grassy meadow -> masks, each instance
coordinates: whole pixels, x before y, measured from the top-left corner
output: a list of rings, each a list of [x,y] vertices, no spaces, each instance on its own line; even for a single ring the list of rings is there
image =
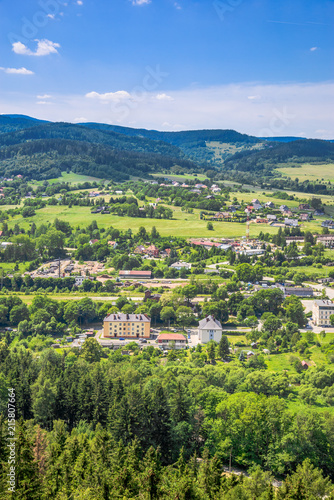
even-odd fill
[[[98,182],[102,180],[102,179],[90,176],[78,174],[71,172],[70,173],[62,172],[62,174],[59,178],[48,179],[48,183],[50,184],[61,183],[63,182],[68,183],[73,185],[78,184],[85,182],[94,182],[94,181]],[[35,181],[31,183],[40,184],[44,183],[42,182],[44,181]]]
[[[56,217],[69,222],[73,227],[82,226],[86,226],[96,219],[99,227],[104,228],[112,227],[121,230],[131,229],[133,232],[137,232],[139,227],[143,226],[150,232],[154,225],[162,236],[167,236],[171,235],[188,238],[192,237],[221,238],[244,237],[246,233],[246,224],[238,223],[219,222],[213,223],[214,230],[207,230],[207,221],[199,219],[199,210],[194,210],[194,214],[189,214],[181,211],[180,207],[173,207],[174,211],[174,219],[170,220],[158,219],[136,218],[125,217],[109,214],[91,214],[91,207],[85,207],[73,206],[70,208],[66,206],[46,206],[36,212],[36,215],[27,219],[19,215],[10,220],[9,227],[13,227],[16,223],[27,230],[33,221],[36,225],[47,224],[53,221]],[[250,233],[250,237],[256,237],[262,231],[274,234],[278,231],[278,227],[272,227],[266,224],[251,224]]]
[[[298,178],[301,183],[306,180],[313,181],[334,181],[334,163],[324,164],[313,164],[305,163],[298,167],[284,167],[276,169],[280,172],[285,176],[289,177],[293,179]]]

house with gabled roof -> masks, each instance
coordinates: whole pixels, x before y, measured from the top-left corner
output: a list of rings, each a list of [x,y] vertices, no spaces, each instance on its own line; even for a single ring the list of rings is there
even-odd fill
[[[222,327],[220,322],[214,316],[210,315],[199,321],[199,325],[198,330],[199,342],[206,343],[212,340],[217,341],[215,342],[220,342],[222,335]]]

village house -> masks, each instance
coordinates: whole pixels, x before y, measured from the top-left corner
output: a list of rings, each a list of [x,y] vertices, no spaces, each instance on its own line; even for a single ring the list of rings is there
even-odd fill
[[[298,210],[310,210],[310,205],[307,203],[303,203],[298,206]]]
[[[310,218],[310,214],[306,213],[301,213],[299,216],[300,221],[305,222],[309,220]]]
[[[209,342],[211,340],[218,342],[220,342],[222,335],[222,327],[220,322],[211,315],[210,315],[200,321],[199,320],[198,334],[200,342],[205,343]]]
[[[175,333],[171,334],[166,333],[168,334],[160,334],[157,339],[157,343],[159,344],[159,347],[163,347],[165,349],[171,348],[178,349],[183,349],[186,347],[187,341],[184,335]]]
[[[116,241],[108,241],[108,245],[112,247],[113,249],[117,248],[118,245]]]
[[[165,250],[161,250],[160,253],[160,257],[165,258],[170,256],[171,250],[170,248],[166,248]]]
[[[321,226],[329,229],[334,229],[334,221],[330,220],[326,220],[322,222]]]
[[[284,294],[284,298],[285,298],[292,295],[303,298],[308,297],[312,297],[313,295],[313,289],[309,287],[288,287],[279,285],[278,287],[282,290]]]
[[[127,270],[122,270],[120,271],[119,272],[119,276],[120,278],[137,279],[151,279],[152,275],[151,271]]]
[[[286,244],[288,245],[292,243],[293,242],[300,243],[304,243],[304,237],[302,236],[287,236],[286,239]]]
[[[156,302],[160,302],[159,301],[161,297],[161,294],[152,294],[151,290],[145,290],[144,298],[143,301],[146,302],[148,300],[152,300]]]
[[[91,278],[86,276],[76,276],[75,278],[75,282],[74,286],[78,287],[83,285],[83,282],[86,280],[91,280]]]
[[[298,220],[296,219],[285,218],[284,221],[285,226],[294,227],[298,227]]]
[[[145,251],[145,253],[151,257],[158,258],[159,258],[159,249],[153,244],[152,243]]]
[[[271,208],[271,209],[275,208],[275,204],[271,201],[267,202],[266,202],[264,206],[266,207],[264,208]]]
[[[326,247],[329,248],[333,248],[334,246],[334,236],[333,234],[331,235],[321,235],[317,236],[317,243],[321,243],[322,244]]]
[[[138,254],[140,255],[144,254],[145,250],[145,247],[142,245],[137,246],[134,250],[134,254]]]
[[[190,263],[182,262],[184,261],[178,261],[180,262],[176,262],[171,265],[170,268],[174,269],[179,270],[183,269],[190,270],[192,266]]]

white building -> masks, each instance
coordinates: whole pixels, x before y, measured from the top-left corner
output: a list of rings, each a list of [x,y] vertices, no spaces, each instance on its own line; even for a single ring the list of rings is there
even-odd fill
[[[75,276],[75,286],[79,287],[80,286],[81,286],[86,279],[90,279],[85,276]]]
[[[192,265],[188,263],[180,261],[181,262],[175,262],[169,267],[177,270],[179,270],[183,269],[190,270]]]
[[[331,326],[330,320],[330,316],[334,313],[334,303],[329,300],[315,300],[313,303],[313,321],[316,326]]]
[[[199,341],[203,343],[207,343],[211,340],[218,342],[220,342],[222,335],[222,327],[220,322],[212,316],[210,315],[200,321],[198,331]]]
[[[182,349],[186,348],[187,341],[184,335],[180,334],[160,334],[158,338],[157,337],[157,342],[160,348],[161,347],[167,349],[167,348]]]

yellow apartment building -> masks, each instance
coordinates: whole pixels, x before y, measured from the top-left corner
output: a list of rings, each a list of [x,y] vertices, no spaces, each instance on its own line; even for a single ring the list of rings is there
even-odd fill
[[[134,314],[114,313],[116,314],[111,314],[104,319],[103,336],[105,338],[146,338],[146,339],[150,337],[150,331],[151,319],[145,314]]]

